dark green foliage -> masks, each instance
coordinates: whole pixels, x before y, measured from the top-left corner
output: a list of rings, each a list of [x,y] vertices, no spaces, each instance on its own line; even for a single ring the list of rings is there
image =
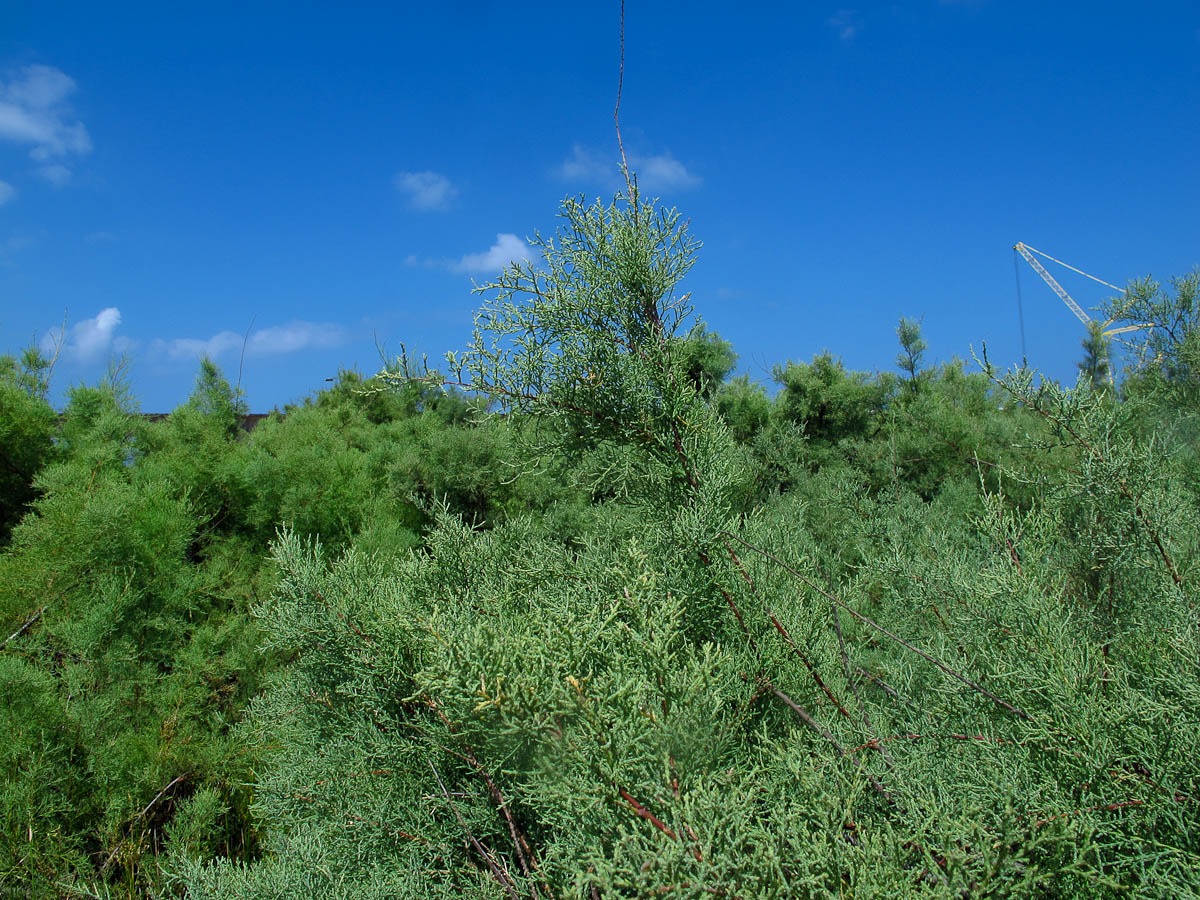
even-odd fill
[[[40,469],[54,457],[55,412],[46,399],[49,363],[34,348],[24,352],[19,362],[10,356],[0,356],[0,547],[6,543],[12,529],[36,495],[34,480]]]
[[[730,429],[735,440],[744,444],[765,428],[771,417],[771,401],[762,385],[751,381],[747,375],[741,375],[720,386],[715,397],[716,408]]]
[[[678,346],[682,357],[682,365],[693,387],[702,397],[710,398],[725,380],[737,363],[737,355],[731,344],[714,332],[709,332],[702,322],[697,322]]]
[[[866,435],[875,419],[880,414],[892,389],[885,379],[872,377],[865,373],[847,371],[841,362],[829,352],[816,355],[811,363],[791,363],[775,367],[773,377],[782,387],[777,402],[778,413],[783,419],[803,426],[810,440],[828,444]]]

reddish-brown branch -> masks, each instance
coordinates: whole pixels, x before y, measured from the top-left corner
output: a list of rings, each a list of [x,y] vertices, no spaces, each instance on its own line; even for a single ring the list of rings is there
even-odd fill
[[[678,841],[678,836],[675,831],[665,824],[623,788],[619,788],[619,795],[626,801],[637,816],[648,821],[658,830],[674,841]],[[693,856],[697,861],[703,861],[703,855],[699,847],[694,846],[690,849]],[[690,827],[685,825],[693,841],[697,840],[696,836]]]
[[[848,719],[852,718],[850,713],[845,708],[824,681],[813,664],[794,642],[790,635],[773,613],[768,613],[769,619],[782,636],[784,640],[800,659],[810,673],[817,684],[842,715]]]
[[[1145,800],[1135,798],[1129,800],[1079,809],[1057,814],[1034,822],[1034,827],[1039,827],[1059,819],[1095,811],[1113,811],[1129,807],[1145,805]]]
[[[514,887],[511,876],[500,868],[492,854],[471,832],[465,820],[454,804],[439,774],[431,762],[430,767],[446,801],[464,833],[465,839],[469,846],[474,848],[484,862],[495,879],[501,885],[512,900],[519,900],[519,896]]]
[[[1011,539],[1006,537],[1005,541],[1009,552],[1010,558],[1018,573],[1018,575],[1023,576],[1023,572],[1020,560]]]
[[[320,591],[314,591],[315,596],[327,610],[333,612],[342,623],[359,638],[369,645],[374,643],[373,639],[365,633],[346,616],[338,610],[333,608],[324,597]]]
[[[484,782],[492,799],[496,804],[506,821],[522,871],[528,879],[533,877],[533,871],[537,869],[537,863],[531,846],[516,821],[503,795],[487,771],[478,760],[472,750],[464,744],[464,752],[452,754],[466,761]],[[457,735],[458,730],[433,699],[429,698],[429,705],[451,734]],[[537,890],[533,887],[533,896],[537,899]],[[549,893],[549,888],[544,883],[542,888]]]
[[[925,659],[947,674],[990,699],[995,703],[1029,721],[1033,721],[1032,717],[1023,710],[997,696],[997,695],[885,628],[836,597],[765,549],[753,545],[729,531],[722,530],[722,534],[727,535],[747,548],[759,553],[778,565],[830,601],[846,611],[860,621]]]
[[[666,825],[645,807],[629,794],[624,788],[619,788],[619,795],[629,804],[637,816],[648,821],[661,832],[673,840],[677,840],[677,835],[670,827]]]

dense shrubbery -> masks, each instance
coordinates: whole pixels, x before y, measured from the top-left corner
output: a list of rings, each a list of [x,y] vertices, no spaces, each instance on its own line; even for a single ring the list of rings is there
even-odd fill
[[[1146,364],[1111,390],[1092,349],[1076,389],[952,363],[926,367],[918,326],[901,321],[899,375],[850,372],[831,354],[777,367],[778,395],[731,373],[733,348],[695,322],[677,287],[697,248],[676,216],[637,202],[564,208],[564,224],[538,265],[510,268],[487,290],[476,339],[439,374],[392,369],[371,380],[346,372],[332,389],[243,435],[240,398],[207,362],[190,401],[161,423],[136,418],[117,385],[75,389],[60,423],[45,403],[38,359],[0,364],[5,515],[17,524],[0,560],[0,657],[3,794],[0,878],[33,896],[164,893],[206,897],[395,897],[1194,896],[1200,893],[1200,638],[1195,607],[1198,545],[1194,280],[1132,290],[1126,315],[1175,327],[1173,343],[1144,332]]]

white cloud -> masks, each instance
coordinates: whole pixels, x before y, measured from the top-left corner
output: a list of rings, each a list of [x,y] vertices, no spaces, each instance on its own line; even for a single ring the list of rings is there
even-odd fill
[[[841,9],[827,20],[827,24],[835,30],[842,41],[851,41],[862,28],[862,21],[857,9]]]
[[[627,154],[629,166],[638,177],[639,187],[648,191],[683,190],[698,187],[703,180],[691,172],[669,152],[653,155]],[[604,184],[614,189],[619,189],[625,185],[619,159],[615,154],[610,157],[596,152],[579,144],[574,144],[570,155],[554,170],[558,177],[570,181],[585,181]]]
[[[191,360],[206,356],[215,359],[227,354],[240,353],[244,339],[247,356],[268,356],[285,354],[310,349],[336,346],[345,342],[346,335],[342,327],[332,324],[295,320],[286,324],[253,331],[248,337],[229,330],[219,332],[206,339],[194,338],[180,338],[169,340],[156,340],[152,346],[153,350],[173,360]]]
[[[56,68],[43,65],[31,65],[20,70],[16,76],[6,82],[0,82],[0,139],[30,146],[29,156],[41,165],[38,173],[56,185],[64,184],[71,174],[67,162],[90,152],[93,147],[86,127],[76,119],[67,101],[75,89],[75,81]]]
[[[132,342],[127,339],[116,337],[115,332],[121,321],[120,310],[115,307],[109,307],[100,311],[95,317],[75,323],[64,336],[62,327],[50,328],[42,340],[41,347],[44,353],[51,356],[61,344],[61,355],[82,363],[94,362],[111,351],[122,352],[132,347]]]
[[[432,171],[420,172],[400,172],[392,179],[395,187],[407,195],[411,206],[416,209],[426,211],[447,210],[459,191],[447,177]]]
[[[16,192],[12,185],[4,181],[0,181],[0,206],[4,205],[8,202],[15,196]]]
[[[525,241],[510,233],[498,233],[496,242],[487,251],[463,256],[460,261],[453,265],[454,269],[461,272],[482,273],[498,271],[512,261],[531,259],[533,254],[531,248]]]

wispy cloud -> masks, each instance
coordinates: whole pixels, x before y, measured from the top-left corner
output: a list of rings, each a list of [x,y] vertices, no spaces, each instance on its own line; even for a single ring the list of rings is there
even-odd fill
[[[208,357],[215,360],[225,353],[242,347],[243,336],[228,330],[218,333],[207,339],[191,338],[180,338],[169,340],[156,340],[152,345],[152,350],[157,353],[163,353],[172,360],[188,360]]]
[[[48,355],[53,355],[57,349],[62,357],[80,363],[91,363],[103,358],[112,352],[120,353],[133,348],[133,342],[127,338],[117,336],[116,331],[122,320],[118,307],[103,308],[95,317],[80,321],[70,326],[65,334],[61,326],[48,329],[41,342],[41,350]]]
[[[151,351],[176,361],[197,359],[206,356],[214,359],[240,351],[244,340],[247,356],[270,356],[287,354],[305,350],[339,346],[347,340],[346,332],[339,325],[295,320],[286,324],[252,331],[248,337],[230,330],[221,331],[207,338],[179,338],[167,340],[156,339],[151,346]]]
[[[17,266],[17,258],[24,251],[38,243],[39,237],[29,233],[17,233],[0,240],[0,267],[13,268]]]
[[[421,211],[442,211],[448,209],[459,191],[447,176],[431,171],[399,172],[392,179],[396,188],[407,195],[410,206]]]
[[[43,65],[31,65],[24,68],[6,82],[0,82],[0,140],[29,146],[29,157],[39,164],[38,173],[56,186],[65,184],[71,177],[70,162],[92,151],[92,143],[86,127],[76,118],[67,100],[77,87],[74,80],[56,68]]]
[[[572,181],[584,181],[609,180],[619,177],[619,160],[598,154],[576,142],[573,146],[571,153],[555,171],[559,178]]]
[[[69,183],[72,177],[72,170],[66,166],[60,163],[54,163],[42,166],[37,169],[38,175],[51,184],[56,187],[62,187]]]
[[[703,180],[691,172],[669,152],[654,155],[628,154],[627,158],[632,171],[637,174],[640,187],[650,191],[671,190],[684,190],[698,187]],[[566,181],[599,183],[618,189],[623,183],[619,161],[616,155],[601,154],[578,143],[573,145],[571,153],[555,170],[555,175]]]
[[[498,233],[496,242],[489,248],[483,252],[465,255],[451,267],[456,271],[472,273],[485,273],[498,271],[510,262],[531,259],[533,255],[531,247],[522,239],[511,233]]]
[[[850,41],[858,34],[862,27],[862,20],[857,10],[853,9],[840,9],[827,20],[827,24],[834,29],[842,41]]]
[[[701,179],[687,170],[683,163],[677,160],[669,153],[647,156],[635,156],[630,158],[630,165],[638,175],[640,183],[650,190],[690,189],[701,185]]]
[[[15,196],[16,192],[12,185],[4,181],[0,181],[0,206],[4,205],[8,202]]]

